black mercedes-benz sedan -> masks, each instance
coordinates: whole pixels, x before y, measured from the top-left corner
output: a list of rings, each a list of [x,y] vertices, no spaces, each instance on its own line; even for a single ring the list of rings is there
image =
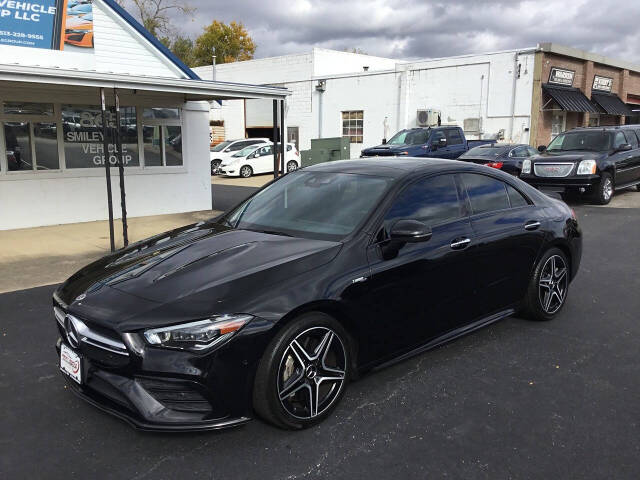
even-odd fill
[[[142,429],[171,431],[216,429],[241,424],[256,415],[282,428],[306,428],[326,418],[341,398],[349,381],[366,372],[419,353],[520,311],[535,320],[552,320],[566,302],[569,285],[578,270],[581,257],[581,232],[575,217],[565,204],[544,195],[518,179],[497,170],[456,161],[400,158],[391,161],[351,160],[327,163],[293,172],[268,185],[218,219],[184,227],[147,239],[92,263],[69,278],[53,295],[54,311],[60,335],[57,344],[60,368],[75,394]]]
[[[503,144],[497,143],[478,146],[471,149],[459,157],[458,160],[480,164],[497,169],[502,170],[515,176],[519,176],[521,173],[522,165],[524,160],[538,153],[533,147],[525,144]]]

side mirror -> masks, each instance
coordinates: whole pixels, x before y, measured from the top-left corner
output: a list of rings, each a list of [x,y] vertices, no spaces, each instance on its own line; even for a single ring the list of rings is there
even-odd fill
[[[417,243],[426,241],[430,239],[432,235],[432,229],[422,222],[415,220],[399,220],[393,224],[390,230],[390,238],[391,242],[402,243]]]
[[[231,149],[229,148],[227,148],[223,151],[226,153],[232,152],[231,151]]]
[[[547,147],[545,145],[542,145],[538,146],[537,150],[542,153],[542,152],[546,151]]]
[[[382,139],[382,143],[384,146],[387,142],[387,141],[386,138]]]
[[[616,149],[616,152],[620,152],[632,150],[632,146],[630,144],[626,143],[621,145]]]

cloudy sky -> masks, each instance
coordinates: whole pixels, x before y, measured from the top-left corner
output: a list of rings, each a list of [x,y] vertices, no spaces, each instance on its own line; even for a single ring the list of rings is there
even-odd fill
[[[197,36],[205,25],[216,19],[228,22],[233,20],[243,22],[258,45],[256,58],[308,51],[313,46],[339,49],[358,48],[370,54],[398,58],[421,58],[446,56],[477,52],[535,46],[539,42],[550,41],[622,59],[640,63],[640,30],[637,25],[640,18],[640,0],[619,3],[612,0],[547,0],[543,1],[469,0],[430,1],[424,0],[185,0],[198,9],[192,20],[176,15],[175,23],[184,27],[191,36]]]

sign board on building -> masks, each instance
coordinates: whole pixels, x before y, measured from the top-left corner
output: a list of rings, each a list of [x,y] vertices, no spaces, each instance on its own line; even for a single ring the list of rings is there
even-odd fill
[[[612,89],[613,82],[613,78],[596,75],[595,74],[593,83],[592,90],[604,91],[610,93],[611,93]]]
[[[81,52],[92,52],[94,47],[93,26],[93,10],[91,0],[0,0],[0,45]]]
[[[550,73],[548,83],[567,86],[572,86],[574,78],[575,72],[570,70],[552,67]]]

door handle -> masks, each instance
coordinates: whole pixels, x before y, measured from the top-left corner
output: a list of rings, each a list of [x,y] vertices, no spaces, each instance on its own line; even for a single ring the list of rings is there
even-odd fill
[[[530,231],[538,229],[541,225],[542,224],[538,221],[530,221],[526,223],[525,222],[524,229]]]
[[[466,248],[471,242],[472,241],[468,238],[459,238],[461,239],[456,239],[451,242],[450,247],[455,250],[460,250]]]

